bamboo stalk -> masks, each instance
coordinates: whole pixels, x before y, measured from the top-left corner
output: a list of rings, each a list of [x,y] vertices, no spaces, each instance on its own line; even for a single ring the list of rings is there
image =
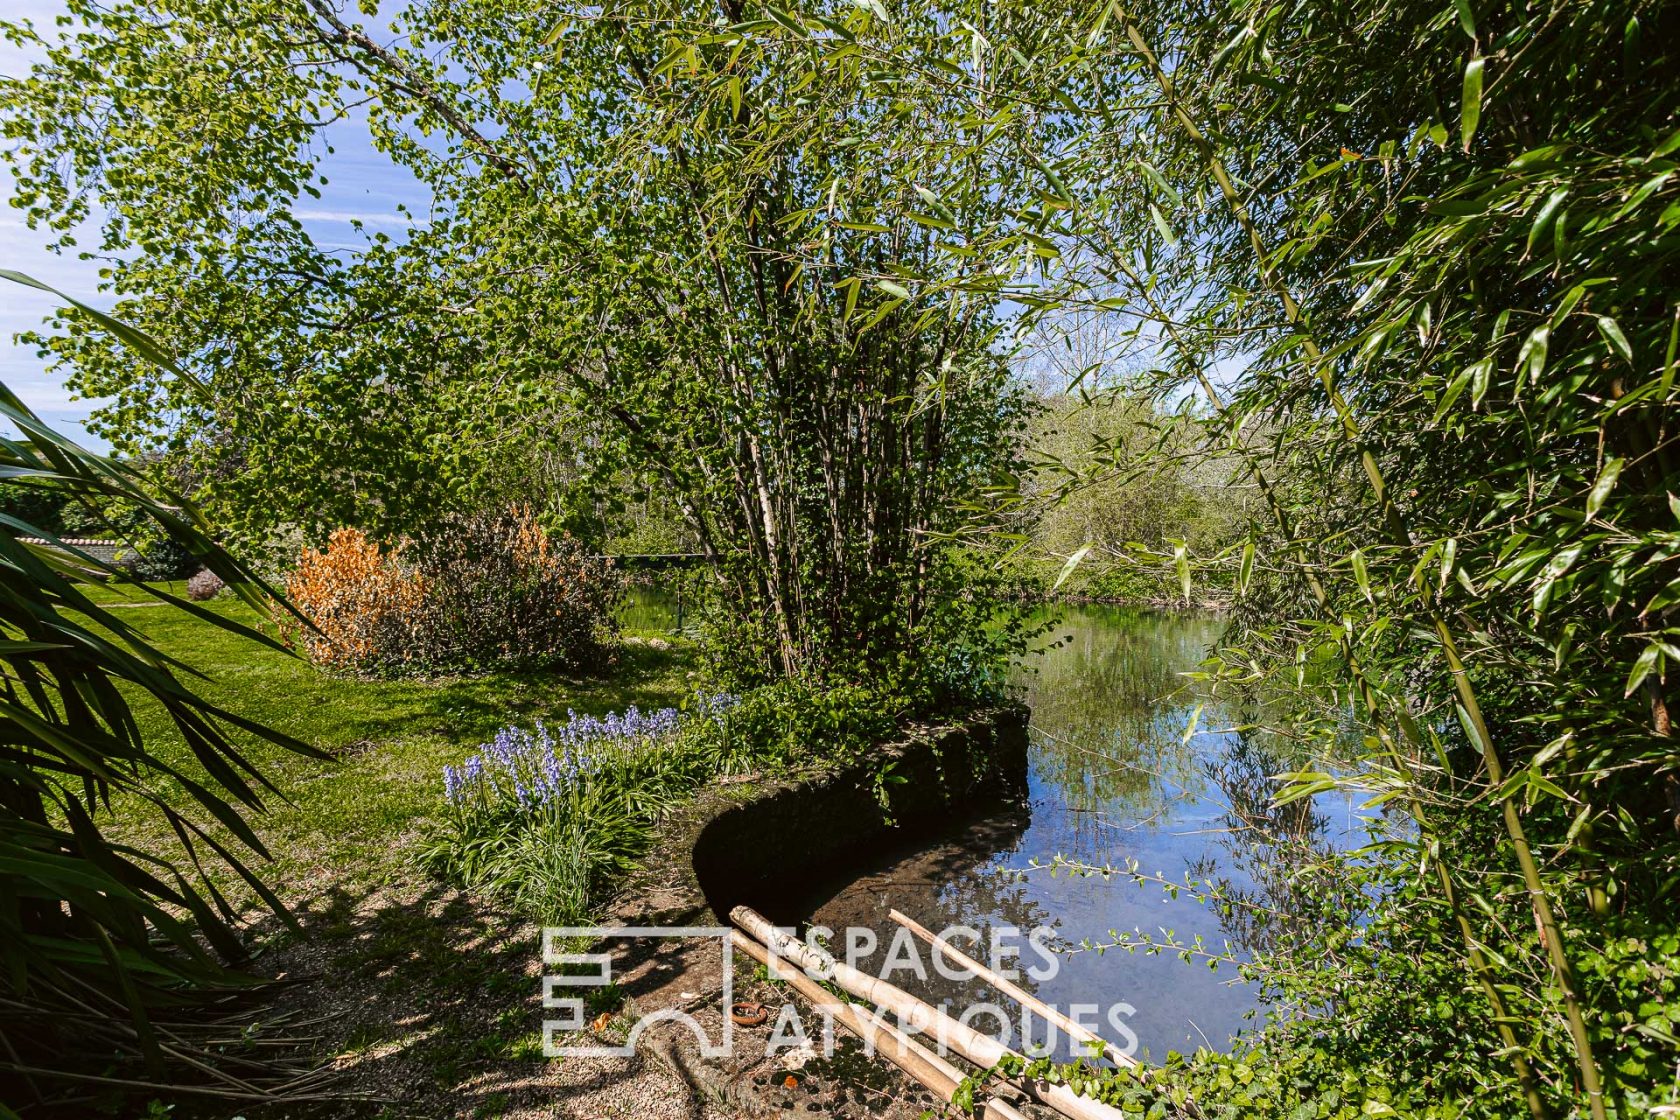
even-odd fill
[[[1099,1044],[1103,1053],[1118,1065],[1141,1070],[1141,1063],[1092,1031],[1064,1015],[1006,978],[960,951],[938,935],[896,909],[890,909],[889,916],[896,922],[929,944],[954,963],[969,970],[1081,1042]]]
[[[1493,1013],[1492,1021],[1513,1066],[1534,1120],[1546,1120],[1547,1113],[1536,1081],[1511,1024],[1517,1021],[1510,1011],[1492,973],[1492,967],[1470,923],[1446,861],[1437,858],[1430,861],[1461,934],[1470,967]],[[1377,691],[1368,677],[1346,631],[1338,630],[1338,646],[1366,708],[1373,716],[1373,730],[1391,761],[1409,784],[1405,798],[1408,809],[1422,831],[1431,832],[1426,809],[1414,790],[1418,781],[1407,758],[1387,726]],[[1262,467],[1239,444],[1238,455],[1265,498],[1276,523],[1287,539],[1291,535],[1290,519]],[[1295,558],[1301,574],[1321,610],[1327,604],[1329,595],[1315,574],[1306,555],[1297,542]],[[1425,746],[1415,733],[1415,721],[1402,698],[1397,705],[1397,725],[1408,746],[1420,751]],[[1228,407],[1203,370],[1195,374],[1203,393],[1216,413],[1227,413]],[[1151,307],[1165,325],[1165,332],[1181,352],[1187,349],[1175,326],[1157,305]],[[1120,268],[1135,285],[1140,279],[1121,262]]]
[[[1600,1071],[1583,1012],[1574,971],[1512,795],[1499,796],[1503,818],[1560,993],[1590,1113],[1594,1120],[1606,1120],[1607,1110]],[[1172,82],[1129,12],[1119,9],[1126,31],[1216,181],[1237,222],[1248,235],[1263,280],[1281,300],[1289,324],[1297,324],[1302,314],[1284,279],[1276,271],[1246,205],[1241,200],[1215,148],[1180,101]],[[1342,438],[1360,449],[1361,464],[1390,536],[1401,547],[1411,544],[1411,532],[1402,513],[1389,497],[1386,478],[1371,452],[1363,448],[1358,423],[1350,406],[1325,369],[1325,360],[1310,330],[1303,334],[1302,349],[1309,362],[1318,369],[1325,393],[1341,424]],[[1502,785],[1502,764],[1491,733],[1482,716],[1475,691],[1463,666],[1452,631],[1438,609],[1429,612],[1473,740],[1477,739],[1492,790]],[[1531,1106],[1539,1116],[1544,1112],[1532,1083],[1527,1085]]]
[[[797,969],[786,969],[776,974],[832,1020],[847,1028],[896,1065],[914,1080],[945,1101],[952,1102],[965,1077],[955,1066],[883,1020],[871,1016],[858,1005],[841,1002]],[[976,1099],[976,1115],[1004,1120],[1027,1120],[1015,1107],[1001,1100]],[[772,965],[773,953],[740,931],[731,931],[732,944],[739,950],[768,967]]]
[[[749,907],[735,907],[730,916],[735,923],[790,962],[825,975],[849,993],[892,1012],[909,1030],[931,1034],[970,1062],[984,1069],[992,1069],[1005,1057],[1021,1058],[1020,1054],[989,1035],[981,1033],[884,980],[871,976],[807,945],[779,929]],[[1021,1085],[1031,1096],[1073,1120],[1125,1120],[1121,1111],[1093,1098],[1082,1096],[1067,1085],[1025,1079]]]

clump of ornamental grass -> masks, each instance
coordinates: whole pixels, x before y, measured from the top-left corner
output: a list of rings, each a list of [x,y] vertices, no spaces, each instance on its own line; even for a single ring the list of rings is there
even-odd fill
[[[697,695],[683,709],[627,710],[600,716],[568,712],[566,721],[552,726],[540,720],[530,727],[507,727],[458,765],[444,767],[444,823],[424,858],[434,870],[454,881],[511,898],[519,909],[544,920],[563,923],[582,920],[605,886],[627,870],[646,847],[654,823],[679,800],[726,765],[718,744],[729,742],[728,717],[738,700],[730,694]]]

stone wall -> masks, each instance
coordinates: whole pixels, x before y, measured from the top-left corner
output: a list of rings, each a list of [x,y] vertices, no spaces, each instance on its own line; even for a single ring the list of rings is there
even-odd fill
[[[978,713],[959,725],[918,731],[880,749],[872,759],[772,780],[742,781],[710,787],[662,828],[649,858],[611,909],[611,921],[624,924],[728,925],[728,910],[773,891],[775,880],[860,856],[872,847],[937,832],[965,814],[1024,789],[1027,756],[1026,709],[1011,706]]]

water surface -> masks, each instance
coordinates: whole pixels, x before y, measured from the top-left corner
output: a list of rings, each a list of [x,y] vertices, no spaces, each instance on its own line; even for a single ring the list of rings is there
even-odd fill
[[[900,848],[813,885],[789,915],[838,930],[854,925],[875,930],[880,947],[859,964],[880,975],[898,930],[886,912],[895,907],[935,930],[959,924],[1020,950],[1021,985],[1064,1012],[1090,1004],[1081,1016],[1114,1042],[1160,1059],[1167,1051],[1229,1046],[1242,1030],[1257,1026],[1262,994],[1227,964],[1214,971],[1203,956],[1085,951],[1056,953],[1054,975],[1042,955],[1005,932],[1049,926],[1062,949],[1112,941],[1111,930],[1233,950],[1240,956],[1267,937],[1287,935],[1286,925],[1256,910],[1225,918],[1182,891],[1175,899],[1160,884],[1050,872],[1058,857],[1087,865],[1125,867],[1173,880],[1210,876],[1262,906],[1288,908],[1288,860],[1279,849],[1251,843],[1260,834],[1285,833],[1322,845],[1360,843],[1363,831],[1349,803],[1334,797],[1273,810],[1269,775],[1288,768],[1251,737],[1226,730],[1244,721],[1184,674],[1195,670],[1223,628],[1217,617],[1090,606],[1059,610],[1052,633],[1056,643],[1026,660],[1018,681],[1032,713],[1028,780],[1022,801],[975,820],[952,822],[943,838]],[[919,956],[926,979],[896,968],[892,980],[930,1001],[959,1009],[991,1000],[1009,1009],[1014,1040],[1044,1041],[1044,1027],[974,980],[951,980],[932,971],[926,952]],[[973,1025],[992,1032],[992,1018],[983,1014]]]

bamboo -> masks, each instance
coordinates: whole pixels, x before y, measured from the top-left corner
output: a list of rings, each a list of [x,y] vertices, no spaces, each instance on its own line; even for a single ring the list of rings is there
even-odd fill
[[[1493,1012],[1492,1020],[1515,1071],[1535,1120],[1546,1120],[1547,1113],[1536,1082],[1511,1024],[1516,1023],[1492,974],[1491,964],[1472,928],[1446,861],[1434,858],[1431,863],[1464,942],[1470,966]],[[1415,787],[1417,783],[1407,758],[1383,720],[1379,699],[1346,632],[1338,629],[1338,646],[1365,706],[1374,718],[1373,731],[1398,771]],[[1289,518],[1263,469],[1239,446],[1244,466],[1255,481],[1286,539],[1291,532]],[[1329,596],[1297,543],[1296,563],[1319,608],[1324,608]],[[1413,728],[1413,719],[1403,700],[1399,702],[1398,725],[1407,743],[1415,750],[1423,747]],[[1203,370],[1195,375],[1211,407],[1218,413],[1227,412],[1226,404]],[[1429,831],[1428,817],[1414,790],[1405,795],[1408,809],[1421,830]],[[1165,324],[1165,332],[1182,352],[1186,348],[1175,326],[1158,306],[1151,307]],[[1140,280],[1123,265],[1119,266],[1135,285]]]
[[[841,1002],[797,969],[788,969],[776,974],[832,1020],[846,1027],[895,1064],[911,1078],[945,1101],[952,1102],[965,1077],[955,1066],[883,1020],[871,1016],[858,1005]],[[1027,1120],[1015,1107],[1001,1100],[976,1098],[976,1115],[1004,1120]],[[732,934],[732,945],[769,968],[772,961],[771,951],[736,929]]]
[[[893,920],[932,946],[954,963],[969,970],[1081,1042],[1099,1044],[1103,1052],[1118,1065],[1142,1070],[1137,1060],[1087,1028],[1069,1018],[991,969],[963,953],[941,937],[899,911],[892,909],[888,914]]]
[[[1606,1120],[1607,1110],[1599,1068],[1581,1006],[1575,975],[1512,795],[1499,796],[1503,817],[1562,1000],[1591,1117]],[[1178,120],[1197,147],[1235,217],[1248,236],[1264,282],[1279,296],[1289,324],[1296,324],[1302,314],[1285,281],[1277,274],[1247,207],[1242,202],[1211,141],[1201,133],[1187,109],[1180,103],[1173,83],[1128,12],[1117,8],[1132,44],[1144,59]],[[1431,611],[1431,620],[1439,637],[1472,739],[1478,740],[1492,790],[1502,785],[1502,765],[1492,736],[1481,715],[1475,690],[1465,671],[1451,630],[1439,611]],[[1389,497],[1386,478],[1371,453],[1361,447],[1361,463],[1390,535],[1401,547],[1411,544],[1411,533],[1403,515]],[[1360,447],[1360,430],[1351,408],[1324,367],[1326,363],[1310,331],[1303,337],[1302,350],[1317,369],[1328,400],[1340,421],[1344,439]],[[1530,1074],[1523,1077],[1525,1091],[1536,1118],[1547,1112]]]
[[[893,1013],[910,1030],[933,1035],[970,1062],[984,1069],[993,1069],[1003,1057],[1021,1058],[1020,1054],[990,1036],[981,1033],[893,985],[861,971],[807,945],[779,929],[749,907],[735,907],[730,916],[737,925],[794,964],[823,974],[850,994],[869,1001]],[[1026,1079],[1022,1085],[1031,1096],[1073,1120],[1124,1120],[1124,1115],[1112,1106],[1079,1094],[1067,1085]]]

